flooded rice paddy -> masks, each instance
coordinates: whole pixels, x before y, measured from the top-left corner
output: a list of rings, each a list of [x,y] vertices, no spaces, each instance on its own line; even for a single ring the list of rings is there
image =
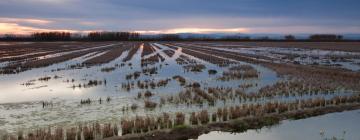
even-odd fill
[[[49,135],[46,129],[51,129],[50,133],[62,138],[93,139],[140,133],[185,125],[196,126],[248,117],[295,112],[306,110],[343,106],[350,106],[357,107],[360,102],[359,90],[360,86],[360,53],[338,50],[325,50],[317,48],[306,48],[262,46],[225,42],[73,42],[45,43],[1,43],[0,73],[0,135],[6,139],[10,135],[17,135],[38,132]],[[337,123],[332,117],[321,116],[306,120],[292,122],[286,122],[272,130],[276,132],[291,126],[299,129],[310,122],[318,120],[328,120],[332,124],[323,129],[329,129]],[[233,136],[225,133],[224,138],[249,138],[251,131]],[[222,134],[212,132],[198,138],[222,137]],[[260,134],[253,136],[259,138],[274,134],[262,133],[262,128]],[[356,133],[348,133],[349,138],[358,137]],[[347,117],[347,112],[335,115]],[[143,121],[139,127],[136,121]],[[282,133],[277,135],[286,135]]]

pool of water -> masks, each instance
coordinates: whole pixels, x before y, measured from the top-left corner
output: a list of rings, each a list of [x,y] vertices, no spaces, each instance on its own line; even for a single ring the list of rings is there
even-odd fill
[[[360,121],[360,110],[350,111],[337,113],[333,113],[321,116],[314,117],[300,120],[290,120],[282,121],[281,124],[272,127],[259,129],[260,130],[249,130],[243,133],[235,133],[214,131],[207,134],[204,134],[198,137],[198,140],[217,140],[221,139],[226,140],[323,140],[326,138],[331,138],[335,137],[340,139],[344,138],[344,140],[360,140],[360,135],[359,131],[360,129],[360,125],[358,125]]]

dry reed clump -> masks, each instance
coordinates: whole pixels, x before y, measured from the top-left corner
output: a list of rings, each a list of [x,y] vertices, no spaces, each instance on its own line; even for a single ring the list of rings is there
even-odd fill
[[[185,114],[181,113],[182,112],[178,112],[177,111],[175,120],[174,123],[175,121],[175,126],[182,125],[184,125],[185,121]]]
[[[137,104],[132,104],[130,108],[132,111],[133,111],[137,110],[138,106]]]
[[[199,123],[198,124],[198,119],[196,115],[196,112],[192,112],[190,116],[189,120],[192,125],[198,125]]]
[[[179,75],[175,75],[177,76],[173,76],[173,79],[177,80],[180,84],[182,86],[184,86],[186,83],[186,79],[183,77]]]
[[[256,69],[249,65],[241,65],[237,66],[234,66],[230,68],[226,71],[223,72],[223,76],[218,79],[226,81],[228,80],[232,80],[245,79],[259,78],[259,73]]]
[[[129,82],[129,81],[126,83],[122,83],[121,88],[126,91],[130,91],[130,90],[135,88],[135,83],[133,81]]]
[[[144,94],[144,97],[149,98],[154,95],[154,94],[147,90]]]
[[[211,69],[209,70],[208,71],[209,76],[210,75],[214,75],[217,74],[217,70]]]
[[[126,80],[129,80],[134,79],[135,80],[139,78],[141,74],[141,72],[140,71],[136,71],[133,73],[127,74],[125,77]]]
[[[92,102],[90,98],[84,100],[82,99],[81,98],[80,104],[82,105],[87,104],[91,104]]]
[[[37,80],[41,81],[48,81],[52,78],[48,76],[44,76],[46,77],[42,77]]]
[[[160,128],[162,129],[167,128],[171,128],[173,127],[173,123],[171,119],[169,114],[167,113],[163,113],[163,114],[159,119],[158,117],[158,121],[160,124]]]
[[[205,68],[206,70],[206,66],[202,64],[188,64],[190,65],[186,65],[182,67],[187,71],[185,72],[191,72],[189,71],[194,72],[202,72]]]
[[[229,115],[228,110],[226,107],[222,109],[222,119],[223,121],[227,121],[228,119],[228,113]]]
[[[145,75],[150,75],[150,76],[154,74],[157,74],[158,72],[157,73],[158,69],[157,67],[147,67],[143,69],[142,68],[142,73]]]
[[[157,81],[153,80],[155,79],[151,80],[147,80],[143,81],[138,80],[137,83],[137,87],[141,89],[150,89],[148,88],[154,89],[159,87],[163,87],[167,86],[168,82],[172,80],[168,78],[166,79],[161,79]]]
[[[117,68],[113,67],[103,67],[105,68],[101,68],[101,72],[111,72],[115,70]]]
[[[145,106],[145,108],[152,109],[156,108],[157,104],[156,102],[153,102],[149,100],[145,100],[144,102]]]
[[[92,127],[85,126],[83,129],[83,136],[84,140],[92,140],[95,138],[94,134],[95,136],[94,132],[94,128]]]
[[[116,124],[115,126],[111,126],[111,124],[104,124],[104,126],[102,130],[103,138],[114,137],[112,136],[117,136],[117,132],[118,130]]]
[[[254,84],[250,83],[245,83],[240,85],[239,84],[239,88],[243,90],[245,90],[255,86],[256,88],[257,84],[258,83]]]
[[[207,111],[208,110],[202,110],[198,115],[199,121],[200,119],[201,124],[205,124],[209,123],[209,115]]]
[[[134,122],[135,121],[131,120],[122,119],[121,121],[122,135],[131,134],[132,132],[133,127],[134,129]]]
[[[42,101],[42,107],[44,108],[49,107],[53,107],[54,105],[52,101]]]
[[[212,113],[211,118],[212,118],[212,122],[216,122],[217,120],[217,115],[214,111],[214,113]]]
[[[128,120],[124,119],[121,121],[122,133],[124,135],[132,133],[139,133],[151,131],[156,130],[159,128],[159,124],[161,127],[161,125],[166,126],[163,128],[169,128],[167,123],[169,122],[169,116],[166,116],[167,114],[160,117],[159,117],[157,121],[154,117],[145,116],[145,117],[140,116],[136,116],[134,119],[130,119]]]
[[[66,132],[66,139],[69,140],[76,140],[77,136],[77,133],[76,128],[70,128],[72,129],[67,129]]]
[[[73,88],[78,87],[79,88],[83,87],[84,88],[88,88],[100,85],[104,85],[102,84],[106,85],[107,83],[106,79],[102,80],[89,80],[88,83],[81,85],[82,84],[77,85],[73,85]]]
[[[158,53],[157,54],[149,57],[145,59],[141,59],[141,67],[147,67],[149,65],[153,65],[161,61],[162,62],[166,61],[165,60],[165,58]]]

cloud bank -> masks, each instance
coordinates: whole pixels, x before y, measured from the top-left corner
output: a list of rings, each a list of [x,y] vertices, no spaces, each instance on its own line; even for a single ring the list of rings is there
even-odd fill
[[[224,0],[222,1],[214,0],[112,0],[0,0],[0,34],[8,33],[21,34],[39,31],[63,30],[68,31],[81,32],[97,30],[112,31],[139,31],[145,33],[181,33],[185,32],[198,33],[215,33],[220,32],[231,33],[235,32],[244,33],[360,33],[360,8],[358,8],[360,1],[356,0],[349,0],[345,1],[339,0],[270,0]]]

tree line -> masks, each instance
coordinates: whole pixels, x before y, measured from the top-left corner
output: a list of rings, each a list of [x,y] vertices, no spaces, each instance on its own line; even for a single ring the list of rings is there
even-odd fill
[[[209,36],[203,35],[205,36],[182,36],[178,34],[169,34],[147,35],[143,35],[139,33],[133,32],[91,32],[87,34],[83,34],[64,32],[42,32],[38,33],[34,33],[30,35],[25,36],[11,35],[6,35],[0,36],[0,41],[352,41],[344,39],[342,35],[330,34],[317,34],[311,35],[306,39],[301,39],[297,38],[293,35],[286,35],[282,38],[278,39],[273,39],[266,36],[262,37],[252,38],[248,36],[238,36],[236,35],[219,37],[217,38]]]

